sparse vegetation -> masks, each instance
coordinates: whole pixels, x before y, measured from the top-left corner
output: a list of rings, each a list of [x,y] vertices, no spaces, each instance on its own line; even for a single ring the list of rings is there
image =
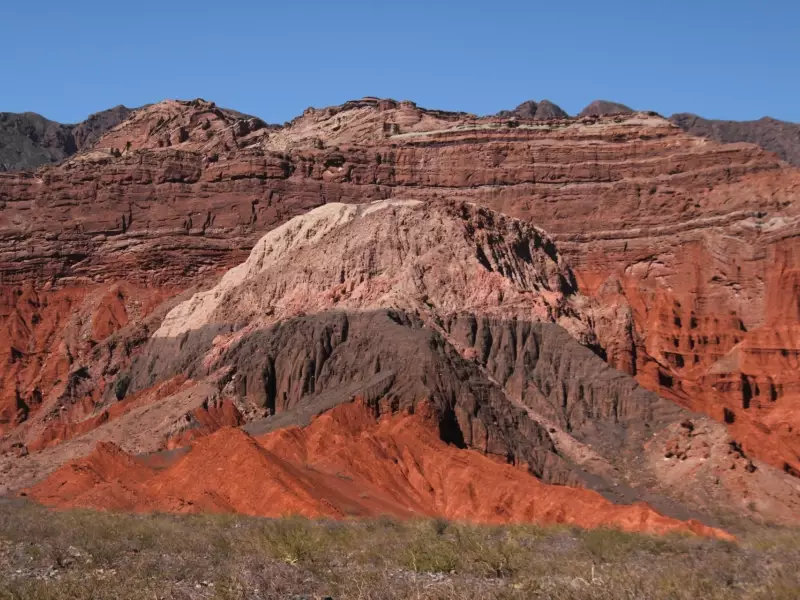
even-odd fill
[[[760,528],[743,535],[738,544],[681,536],[655,537],[610,530],[581,531],[565,527],[510,526],[494,527],[455,524],[443,520],[399,522],[387,518],[347,522],[313,521],[297,518],[274,520],[228,515],[130,515],[84,511],[51,512],[28,503],[4,501],[0,506],[0,599],[135,599],[342,598],[501,599],[546,598],[555,600],[622,599],[675,600],[792,599],[800,597],[800,531]]]
[[[114,387],[114,391],[116,399],[120,401],[124,399],[127,393],[128,388],[130,384],[131,379],[127,372],[119,375],[115,382]],[[123,217],[123,229],[124,227],[124,215]]]

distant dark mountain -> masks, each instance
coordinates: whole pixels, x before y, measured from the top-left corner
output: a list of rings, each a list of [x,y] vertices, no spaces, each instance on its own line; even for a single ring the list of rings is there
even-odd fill
[[[504,110],[496,114],[497,117],[508,118],[533,119],[542,120],[556,118],[565,118],[569,116],[564,110],[555,104],[547,100],[543,100],[540,102],[529,100],[524,102],[512,110]]]
[[[83,150],[93,145],[96,140],[107,131],[126,119],[133,110],[122,105],[118,105],[110,109],[90,115],[86,120],[74,126],[73,133],[78,150]]]
[[[0,113],[0,171],[28,170],[49,163],[59,162],[77,150],[71,126],[54,122],[34,113]]]
[[[746,142],[756,144],[769,151],[776,152],[783,160],[800,167],[800,124],[782,121],[767,117],[754,121],[731,121],[706,119],[690,113],[679,113],[671,116],[669,120],[690,134],[708,138],[718,142],[728,143],[737,142]]]
[[[582,117],[596,115],[601,115],[623,113],[630,113],[635,112],[629,107],[622,104],[604,100],[595,100],[585,107],[577,116]]]
[[[0,171],[34,170],[42,165],[59,162],[78,151],[90,147],[99,136],[119,123],[129,115],[132,110],[120,105],[111,109],[94,114],[81,123],[67,125],[55,122],[35,113],[0,113]]]

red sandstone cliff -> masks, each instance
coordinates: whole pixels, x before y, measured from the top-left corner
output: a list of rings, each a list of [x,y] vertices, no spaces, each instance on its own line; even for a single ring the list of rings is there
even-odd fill
[[[800,472],[797,397],[798,248],[796,240],[799,173],[757,147],[744,144],[721,145],[690,136],[658,116],[644,113],[546,121],[514,120],[421,110],[411,103],[366,99],[336,107],[308,111],[281,129],[201,101],[161,103],[138,111],[97,141],[95,148],[33,174],[0,174],[0,325],[6,333],[0,352],[5,367],[0,388],[0,428],[7,432],[6,450],[35,441],[48,423],[75,423],[106,409],[121,371],[160,324],[169,307],[155,308],[164,300],[192,286],[211,285],[220,272],[243,261],[264,232],[325,202],[359,203],[386,198],[471,201],[529,221],[549,232],[574,274],[578,290],[599,306],[584,312],[608,361],[663,397],[725,423],[744,454],[791,473]]]

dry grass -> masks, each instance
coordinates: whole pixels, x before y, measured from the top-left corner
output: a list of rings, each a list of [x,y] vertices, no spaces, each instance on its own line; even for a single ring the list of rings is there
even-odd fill
[[[26,503],[4,502],[0,504],[0,598],[46,600],[79,599],[238,599],[242,598],[465,599],[511,599],[544,598],[557,600],[666,599],[675,600],[800,599],[800,531],[760,528],[747,533],[738,544],[676,536],[658,538],[607,530],[583,531],[563,527],[545,528],[534,526],[480,527],[437,520],[399,523],[389,519],[353,522],[310,521],[292,518],[273,520],[226,515],[181,516],[169,515],[128,515],[82,511],[52,512]]]

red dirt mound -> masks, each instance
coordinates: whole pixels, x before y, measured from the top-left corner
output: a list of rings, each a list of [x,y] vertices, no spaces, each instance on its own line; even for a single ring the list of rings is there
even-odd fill
[[[275,517],[290,514],[333,517],[391,515],[399,517],[434,516],[488,523],[531,522],[575,524],[584,527],[615,526],[626,530],[659,533],[680,531],[725,538],[729,535],[693,521],[683,522],[660,515],[645,504],[618,507],[592,491],[543,484],[520,468],[496,462],[475,451],[461,449],[441,442],[428,405],[421,404],[415,414],[402,413],[376,421],[368,407],[359,401],[335,409],[315,419],[307,429],[287,428],[255,439],[238,429],[226,428],[194,442],[188,452],[158,471],[111,445],[101,443],[90,456],[63,467],[26,492],[40,503],[55,507],[83,507],[144,511],[161,510],[179,512],[222,511]]]

